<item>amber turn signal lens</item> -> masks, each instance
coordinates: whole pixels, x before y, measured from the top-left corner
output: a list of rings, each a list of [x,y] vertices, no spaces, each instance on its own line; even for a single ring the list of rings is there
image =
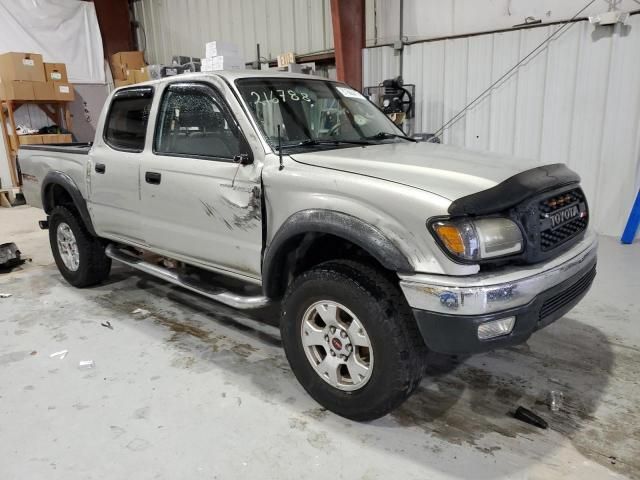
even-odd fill
[[[438,236],[450,252],[460,255],[464,253],[465,251],[464,243],[460,232],[456,226],[444,224],[437,224],[433,227]]]

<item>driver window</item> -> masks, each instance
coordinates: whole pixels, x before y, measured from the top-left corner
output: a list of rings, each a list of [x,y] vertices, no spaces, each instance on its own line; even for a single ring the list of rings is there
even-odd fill
[[[183,87],[174,89],[170,87],[163,99],[159,115],[158,131],[156,137],[155,151],[160,154],[211,157],[231,159],[240,152],[238,133],[235,128],[231,128],[231,122],[217,100],[203,89]]]

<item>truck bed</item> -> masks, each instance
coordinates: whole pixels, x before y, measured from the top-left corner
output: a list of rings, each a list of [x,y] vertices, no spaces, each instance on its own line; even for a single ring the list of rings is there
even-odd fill
[[[93,143],[84,143],[76,142],[74,143],[30,145],[21,145],[19,150],[30,150],[65,153],[82,154],[87,155],[89,152]]]
[[[25,145],[20,147],[18,153],[18,161],[23,182],[22,189],[28,204],[40,208],[42,207],[42,187],[48,174],[58,175],[62,173],[67,176],[84,198],[86,198],[86,178],[87,164],[90,160],[90,155],[92,144],[88,143],[68,143],[61,144]]]

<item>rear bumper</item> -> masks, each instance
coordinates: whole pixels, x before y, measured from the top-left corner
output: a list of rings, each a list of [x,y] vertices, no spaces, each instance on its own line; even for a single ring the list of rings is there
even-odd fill
[[[433,351],[451,354],[469,354],[513,345],[526,341],[534,331],[548,325],[564,315],[582,299],[589,289],[596,273],[597,243],[595,235],[589,233],[580,243],[566,253],[541,267],[521,267],[505,274],[487,274],[483,276],[459,277],[416,276],[401,278],[400,284],[413,311],[419,328],[427,346]],[[510,334],[486,340],[478,339],[478,328],[481,324],[507,317],[515,317],[515,323]],[[415,281],[428,278],[438,280],[438,284]],[[511,281],[497,281],[512,277]],[[532,268],[536,269],[535,274],[531,275]]]

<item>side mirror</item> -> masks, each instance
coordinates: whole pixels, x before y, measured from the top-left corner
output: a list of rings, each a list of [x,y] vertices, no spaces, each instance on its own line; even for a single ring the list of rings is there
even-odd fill
[[[233,158],[233,162],[242,165],[247,165],[253,163],[253,159],[249,154],[245,153],[240,153],[242,154],[235,155]]]

